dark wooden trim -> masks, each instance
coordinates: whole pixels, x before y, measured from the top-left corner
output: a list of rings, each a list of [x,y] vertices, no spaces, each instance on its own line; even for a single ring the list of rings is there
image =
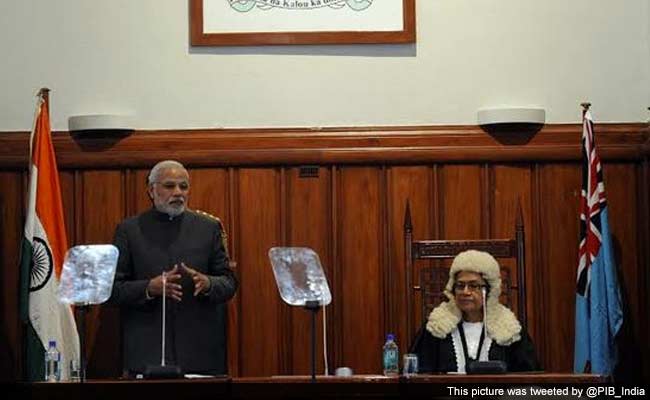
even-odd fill
[[[238,224],[236,208],[237,202],[237,181],[235,177],[236,172],[234,168],[227,168],[226,183],[227,190],[225,218],[226,218],[226,224],[225,228],[229,238],[227,250],[230,258],[231,265],[241,285],[241,281],[237,267],[238,253]],[[229,374],[233,376],[241,376],[241,355],[242,353],[239,339],[241,336],[239,318],[241,314],[241,304],[240,297],[237,292],[227,307],[227,327],[228,341],[227,345],[228,367]]]
[[[86,184],[86,180],[82,171],[74,171],[75,181],[75,208],[76,206],[75,214],[75,240],[79,243],[85,243],[86,239],[86,227],[84,223],[85,218],[89,217],[85,213],[85,204],[84,187]]]
[[[515,252],[517,255],[516,268],[517,266],[517,293],[518,299],[517,303],[518,307],[518,317],[524,327],[528,330],[527,301],[526,259],[525,246],[525,232],[523,218],[524,220],[523,213],[520,197],[517,201],[517,208],[515,228],[515,238],[514,242],[516,247]]]
[[[393,277],[395,273],[392,269],[395,267],[391,259],[391,253],[389,250],[391,246],[391,233],[388,224],[380,223],[378,235],[378,239],[381,244],[379,255],[379,264],[383,272],[382,276],[383,280],[382,284],[384,308],[382,329],[386,332],[399,332],[398,322],[395,316],[398,314],[397,295],[399,288],[394,284]],[[391,221],[391,198],[389,189],[390,185],[389,170],[384,167],[379,169],[378,185],[380,193],[379,196],[379,221]],[[406,338],[397,338],[401,341]]]
[[[335,171],[335,167],[331,166],[326,168],[328,172],[328,179],[327,184],[330,190],[326,194],[326,208],[328,215],[329,226],[326,227],[325,237],[329,239],[327,246],[329,264],[325,268],[329,277],[330,290],[335,289],[332,285],[336,282],[338,245],[336,232],[337,222],[337,214],[335,208],[335,181],[334,177]],[[338,340],[335,334],[338,334],[336,324],[331,322],[338,320],[331,317],[337,317],[337,311],[338,303],[331,304],[322,311],[325,314],[326,324],[325,332],[327,336],[326,340],[327,350],[326,355],[327,359],[328,373],[333,372],[337,366],[336,360],[333,351]],[[332,301],[335,300],[333,295]]]
[[[137,189],[135,184],[136,178],[136,172],[132,169],[127,169],[122,172],[123,178],[123,186],[125,189],[123,193],[123,198],[125,214],[130,216],[136,214],[136,197]]]
[[[361,128],[293,129],[223,129],[138,131],[126,136],[84,136],[72,135],[67,132],[56,132],[53,137],[59,167],[63,169],[152,167],[157,161],[173,156],[189,166],[230,166],[324,164],[417,164],[437,162],[575,161],[581,159],[580,144],[581,126],[577,124],[545,125],[539,132],[523,141],[521,134],[508,132],[503,134],[488,133],[475,126],[383,127]],[[644,123],[597,124],[600,156],[606,160],[641,160],[648,152],[650,133]],[[28,162],[28,132],[0,132],[0,169],[25,169]]]
[[[203,25],[203,0],[190,0],[189,6],[190,44],[194,46],[239,46],[272,45],[312,45],[335,44],[379,44],[414,43],[416,38],[415,9],[415,0],[403,0],[404,15],[403,20],[403,29],[399,31],[368,31],[364,32],[352,31],[326,31],[304,32],[262,32],[240,33],[205,33]]]
[[[69,244],[78,244],[82,243],[84,237],[83,234],[83,224],[84,218],[83,211],[83,178],[80,171],[74,171],[73,175],[74,185],[74,210],[71,211],[74,213],[74,237]]]
[[[404,286],[405,294],[407,338],[413,338],[413,325],[412,321],[413,315],[413,298],[412,291],[414,290],[412,280],[414,275],[412,259],[412,246],[411,246],[413,234],[409,199],[406,199],[405,216],[403,226],[404,236],[403,241],[404,249],[405,287]]]
[[[534,308],[537,312],[535,330],[531,334],[536,341],[537,352],[537,356],[546,361],[550,355],[547,350],[546,341],[542,339],[541,335],[545,330],[541,328],[547,326],[548,314],[546,311],[548,307],[548,302],[547,289],[550,283],[547,274],[539,272],[540,278],[534,280],[533,299]],[[533,238],[540,238],[543,232],[542,225],[541,207],[543,206],[541,195],[543,189],[541,183],[541,168],[539,164],[534,164],[531,169],[531,218],[532,224],[531,233]],[[543,271],[547,261],[546,256],[547,247],[544,241],[536,240],[532,240],[533,261],[533,265],[537,267],[537,271]]]
[[[332,260],[332,282],[334,282],[333,303],[332,312],[328,321],[343,321],[343,285],[341,259],[342,230],[345,226],[341,226],[339,219],[341,214],[341,171],[339,166],[333,166],[331,174],[332,217],[332,248],[334,252]],[[333,368],[337,368],[337,366],[345,365],[344,361],[343,341],[346,336],[343,327],[343,323],[339,323],[333,324],[337,334],[332,337],[334,344],[334,363]]]
[[[637,169],[637,187],[641,189],[637,193],[637,201],[639,213],[639,223],[637,239],[637,247],[639,250],[638,272],[639,274],[637,283],[638,287],[639,299],[633,299],[643,305],[650,290],[650,274],[648,267],[650,260],[650,247],[647,245],[650,240],[650,167],[647,156],[643,163],[640,164]],[[650,328],[650,311],[645,307],[646,316],[639,316],[640,326],[638,331],[647,333]],[[650,343],[645,339],[645,345],[641,350],[641,358],[647,360],[650,355]],[[644,364],[643,376],[647,379],[650,377],[650,366]]]
[[[294,366],[293,363],[293,322],[292,307],[281,301],[279,304],[278,319],[278,327],[280,338],[279,349],[280,353],[287,356],[278,358],[279,367],[278,368],[281,374],[292,374]],[[280,240],[279,246],[290,246],[293,244],[289,242],[289,233],[291,229],[291,222],[289,219],[288,190],[287,169],[283,167],[277,169],[278,173],[277,180],[278,192],[279,216],[280,216],[277,233]]]
[[[481,237],[486,238],[492,238],[492,227],[494,196],[494,191],[492,190],[494,183],[493,174],[494,176],[494,168],[488,163],[483,163],[480,167],[480,191],[482,198],[486,200],[481,202],[481,209],[480,218],[481,224],[480,228],[481,232]]]
[[[443,223],[441,203],[439,195],[440,191],[439,181],[440,173],[439,175],[440,166],[435,164],[430,167],[431,169],[429,176],[429,198],[432,200],[429,211],[429,233],[433,239],[437,239],[441,237],[443,230]]]
[[[229,337],[228,346],[229,373],[234,376],[242,376],[243,357],[241,337],[242,331],[240,320],[242,313],[241,295],[238,293],[241,289],[241,279],[240,270],[237,266],[237,262],[240,254],[239,217],[239,201],[238,170],[232,168],[228,168],[227,173],[227,187],[228,193],[226,206],[228,217],[228,224],[226,228],[229,238],[229,252],[231,265],[239,282],[239,289],[228,306],[228,324],[227,328]]]

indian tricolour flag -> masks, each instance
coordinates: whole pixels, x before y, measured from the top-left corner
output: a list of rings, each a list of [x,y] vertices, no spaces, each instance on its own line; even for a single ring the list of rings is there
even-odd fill
[[[42,89],[38,95],[34,127],[30,139],[29,190],[21,258],[21,316],[23,323],[25,341],[24,378],[31,381],[44,380],[44,355],[50,340],[55,340],[62,357],[61,371],[63,380],[67,378],[70,359],[79,359],[79,339],[72,310],[69,305],[60,303],[56,297],[64,257],[67,247],[67,240],[57,166],[51,136],[48,105],[48,89]]]

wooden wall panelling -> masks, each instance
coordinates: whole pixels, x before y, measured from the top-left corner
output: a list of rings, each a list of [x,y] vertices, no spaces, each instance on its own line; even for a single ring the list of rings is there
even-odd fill
[[[231,262],[235,262],[235,272],[237,275],[236,260],[232,251],[232,243],[234,239],[233,230],[233,223],[231,209],[231,178],[228,169],[222,168],[189,168],[191,186],[189,200],[189,208],[201,210],[220,218],[228,236],[228,249]],[[228,343],[227,347],[228,361],[228,369],[233,375],[239,370],[237,352],[239,346],[238,323],[238,310],[239,296],[235,293],[235,297],[228,302],[227,309],[228,316],[227,329]]]
[[[383,319],[384,331],[389,332],[396,333],[398,328],[398,318],[395,314],[396,310],[397,297],[392,289],[394,272],[391,263],[389,247],[389,230],[388,221],[390,220],[389,215],[387,193],[387,166],[381,166],[378,171],[379,175],[378,187],[379,193],[379,220],[378,241],[380,245],[378,254],[380,265],[383,299],[382,309],[384,318]],[[400,341],[409,341],[406,337]]]
[[[415,333],[422,323],[421,314],[421,296],[406,285],[406,274],[404,258],[404,215],[407,201],[409,201],[414,231],[414,238],[418,240],[434,238],[431,223],[434,206],[432,199],[433,167],[429,166],[395,166],[388,169],[388,186],[387,195],[388,199],[389,255],[389,266],[393,271],[390,290],[392,294],[392,313],[396,319],[395,323],[397,327],[396,334],[401,339],[398,344],[402,353],[406,352],[412,341],[413,337],[407,333],[407,303],[409,295],[413,300],[412,314],[410,319],[412,327],[411,332]],[[418,283],[420,262],[418,262],[411,272],[414,283]]]
[[[330,169],[331,182],[330,187],[331,211],[331,240],[330,244],[332,265],[328,279],[331,284],[332,293],[332,302],[329,315],[330,320],[335,322],[330,324],[328,332],[331,332],[329,344],[331,344],[329,353],[332,363],[332,368],[336,368],[345,365],[344,352],[344,339],[346,336],[341,323],[343,312],[342,295],[343,287],[341,265],[341,256],[340,252],[341,246],[342,232],[340,228],[341,224],[339,220],[341,198],[340,194],[341,170],[339,166],[333,165]]]
[[[541,329],[544,334],[540,341],[546,342],[542,346],[544,353],[540,355],[546,371],[571,371],[573,367],[574,330],[575,298],[579,228],[579,198],[581,187],[581,170],[579,164],[551,164],[541,166],[539,173],[540,200],[538,213],[540,226],[539,235],[535,240],[540,244],[539,248],[541,264],[536,266],[536,279],[542,280],[543,303],[536,309],[545,314],[542,318],[545,324]]]
[[[440,196],[441,218],[440,224],[442,228],[440,239],[450,240],[475,239],[481,239],[483,202],[488,202],[483,197],[482,185],[481,180],[483,176],[481,167],[476,165],[444,165],[440,170],[440,188],[438,194]]]
[[[526,212],[527,262],[535,303],[531,317],[536,343],[548,371],[572,370],[573,326],[574,292],[577,256],[580,124],[547,125],[526,144],[505,144],[475,127],[333,128],[316,133],[301,129],[164,131],[138,132],[107,146],[100,140],[81,143],[65,133],[53,135],[61,172],[65,208],[74,210],[67,217],[71,244],[95,240],[111,241],[115,224],[126,215],[133,215],[150,207],[143,183],[149,168],[173,145],[180,146],[179,157],[198,173],[198,179],[220,173],[218,168],[227,167],[227,211],[232,255],[239,262],[242,287],[238,301],[229,303],[230,345],[231,374],[236,375],[265,375],[303,370],[305,361],[288,338],[302,342],[300,312],[282,308],[265,252],[271,246],[303,237],[318,242],[306,228],[293,204],[314,204],[324,208],[323,190],[330,196],[330,233],[316,232],[326,237],[331,259],[328,274],[335,299],[328,313],[332,366],[350,365],[357,371],[380,371],[380,348],[387,330],[396,325],[398,335],[403,335],[398,286],[403,278],[395,266],[402,263],[403,198],[396,190],[411,190],[416,236],[452,239],[493,236],[510,228],[511,200],[530,183],[530,210]],[[632,285],[631,308],[646,316],[650,275],[647,271],[649,229],[647,124],[598,124],[599,148],[602,157],[614,167],[605,166],[614,234],[623,238],[622,272],[627,286]],[[3,230],[3,306],[5,330],[10,346],[19,346],[15,279],[18,253],[10,242],[21,240],[23,214],[8,218],[18,231]],[[0,167],[20,168],[25,165],[28,133],[5,133],[0,136]],[[334,164],[320,169],[321,177],[316,189],[299,186],[304,182],[295,177],[292,165],[305,162]],[[106,354],[91,360],[91,376],[112,371],[118,363],[116,349],[98,342],[95,347]],[[3,181],[22,180],[22,187],[0,189],[22,208],[26,176],[25,172],[1,172]],[[197,189],[206,208],[225,200],[208,188]],[[648,321],[638,316],[632,335],[647,336]],[[614,203],[637,209],[633,218],[628,214],[614,218]],[[119,325],[102,318],[102,327],[110,326],[113,337],[118,338]],[[511,163],[516,160],[531,164],[530,176]],[[331,170],[328,190],[319,187],[326,171]],[[422,181],[428,180],[428,196],[422,195]],[[260,169],[238,169],[247,165],[261,165]],[[274,165],[287,168],[285,177]],[[398,336],[402,349],[407,340]],[[429,219],[429,224],[420,224],[418,219]],[[83,168],[104,168],[100,171],[88,171]],[[632,174],[630,167],[643,164]],[[645,343],[645,361],[650,351]],[[636,262],[628,252],[636,252]],[[636,287],[629,277],[638,279]]]
[[[342,310],[338,321],[341,325],[342,357],[343,365],[351,367],[356,373],[378,373],[381,369],[381,347],[385,339],[385,303],[391,301],[383,291],[384,286],[381,253],[381,246],[387,246],[382,241],[380,225],[384,223],[382,219],[380,204],[380,169],[372,167],[345,167],[340,169],[338,212],[340,245],[339,250],[340,257],[339,272],[341,285],[338,296],[341,302]]]
[[[650,273],[648,265],[650,264],[650,237],[650,165],[646,149],[646,157],[639,169],[638,186],[641,189],[638,191],[639,205],[639,218],[636,223],[640,233],[638,239],[640,254],[640,263],[639,268],[642,282],[641,293],[645,294],[650,293]],[[646,295],[644,298],[640,303],[645,312],[641,319],[641,330],[642,334],[648,336],[650,329],[650,309]],[[650,360],[650,341],[645,340],[642,346],[642,360]],[[643,369],[643,373],[645,381],[650,381],[650,365],[644,362]],[[650,147],[647,142],[646,146]]]
[[[332,275],[333,267],[331,261],[331,239],[333,235],[331,227],[331,177],[329,168],[319,167],[318,177],[308,178],[300,178],[299,173],[300,168],[289,168],[286,172],[287,211],[286,216],[287,233],[288,237],[287,246],[311,248],[318,254],[330,287],[332,294],[339,289],[333,286]],[[291,374],[306,375],[311,374],[311,313],[302,308],[292,306],[289,316],[289,337],[291,338],[289,352]],[[322,309],[317,315],[317,330],[316,369],[317,373],[324,373],[322,320],[323,314]],[[331,311],[335,305],[333,301],[327,308],[328,327],[337,321],[331,319]],[[327,336],[330,343],[334,338],[329,331]],[[333,346],[328,345],[328,354],[332,353]],[[331,367],[331,358],[329,362]]]
[[[608,163],[603,166],[609,224],[624,308],[624,324],[619,342],[620,366],[624,376],[628,379],[634,377],[636,381],[641,378],[643,364],[639,355],[639,350],[647,340],[647,335],[643,337],[641,332],[642,321],[648,317],[648,308],[642,303],[647,294],[643,292],[642,267],[638,239],[641,227],[636,222],[640,215],[641,210],[638,204],[638,177],[637,165],[632,163]]]
[[[531,165],[531,214],[532,226],[524,232],[528,236],[528,231],[530,231],[532,256],[532,263],[531,274],[532,284],[530,288],[534,294],[533,300],[535,306],[533,312],[528,314],[528,318],[536,328],[536,332],[532,330],[531,335],[535,333],[535,345],[538,357],[544,367],[546,366],[544,362],[547,352],[546,346],[548,342],[544,336],[548,325],[547,320],[549,316],[543,309],[543,305],[548,303],[548,293],[545,276],[546,274],[544,267],[549,257],[542,253],[545,249],[545,244],[542,243],[542,231],[545,221],[542,221],[543,200],[542,177],[542,172],[543,168],[541,164],[535,163]],[[528,239],[525,244],[528,245]]]
[[[81,244],[91,244],[112,243],[115,227],[125,216],[125,185],[124,172],[117,170],[90,170],[81,172],[80,179],[77,183],[82,194],[77,213],[77,221],[81,223],[81,231],[77,241]],[[88,316],[86,324],[88,329],[86,337],[88,357],[88,377],[112,377],[121,375],[121,346],[120,337],[119,310],[113,307],[93,307]],[[94,351],[96,346],[102,351]]]
[[[639,179],[640,185],[643,188],[641,200],[639,206],[642,213],[641,217],[637,223],[642,233],[639,237],[639,247],[642,251],[640,268],[643,273],[643,280],[645,287],[641,297],[643,300],[646,316],[650,311],[650,246],[646,245],[650,242],[650,157],[647,156],[650,152],[650,139],[646,144],[646,156],[641,173],[641,178]],[[650,330],[650,315],[649,317],[642,320],[641,332],[647,336]],[[644,362],[643,369],[643,375],[646,382],[650,382],[650,365]],[[650,341],[645,340],[645,353],[642,354],[644,360],[650,360]],[[650,132],[650,125],[648,129]]]
[[[80,170],[75,170],[73,173],[74,178],[73,179],[74,185],[73,189],[74,203],[74,212],[75,218],[73,222],[74,223],[73,236],[75,241],[75,245],[83,244],[85,227],[83,217],[84,192],[83,177],[83,172]]]
[[[494,190],[494,176],[491,164],[485,163],[480,164],[480,188],[481,210],[480,214],[481,220],[481,237],[486,238],[492,237],[492,225],[494,202],[494,198],[493,194]]]
[[[240,367],[239,374],[245,376],[268,376],[280,373],[280,358],[285,354],[279,354],[277,349],[282,339],[281,302],[267,255],[269,248],[281,244],[280,207],[280,171],[276,169],[263,169],[241,169],[238,173],[238,180],[239,246],[242,250],[239,255],[238,266],[240,281],[239,295],[241,300],[239,362]]]
[[[24,222],[24,206],[26,199],[23,189],[23,173],[19,171],[0,172],[0,224],[2,228],[2,235],[0,235],[0,267],[2,271],[0,282],[0,299],[1,303],[0,314],[0,350],[3,355],[0,362],[0,380],[15,380],[20,378],[22,366],[21,354],[22,350],[22,331],[19,310],[20,250],[23,236]]]
[[[434,164],[431,170],[431,183],[428,190],[430,202],[429,211],[429,225],[428,229],[431,239],[437,239],[442,238],[444,229],[443,200],[442,191],[444,190],[443,185],[444,178],[441,164]],[[416,272],[419,277],[421,267],[427,263],[439,266],[443,264],[443,261],[437,260],[419,260],[415,262],[416,268]],[[418,313],[417,322],[427,318],[427,316],[422,316],[421,310],[422,306],[421,301],[422,299],[420,295],[419,302],[416,300],[416,309]]]
[[[228,241],[229,253],[231,264],[235,269],[235,273],[241,286],[241,280],[237,263],[240,254],[239,247],[239,238],[237,206],[239,204],[238,197],[239,192],[237,184],[237,174],[234,168],[226,169],[228,188],[228,201],[227,220],[231,223],[225,228],[228,229]],[[240,327],[241,304],[239,290],[232,300],[228,302],[227,309],[227,345],[228,367],[228,373],[233,376],[239,376],[240,372],[240,358],[239,354],[240,344]]]
[[[126,181],[125,198],[126,204],[125,217],[134,216],[147,210],[152,207],[152,203],[147,193],[147,178],[149,171],[148,169],[127,169],[125,177]],[[190,203],[192,198],[193,189],[192,187],[190,194]]]
[[[112,243],[115,229],[118,223],[125,218],[125,185],[123,172],[118,170],[90,170],[82,172],[81,181],[83,196],[78,215],[82,223],[82,230],[80,243],[91,244]]]
[[[518,206],[521,203],[524,222],[526,261],[525,262],[526,272],[526,301],[527,312],[529,316],[527,328],[533,338],[539,337],[541,333],[537,331],[534,282],[539,271],[534,270],[534,256],[531,201],[532,177],[530,164],[499,164],[491,167],[491,176],[492,188],[490,196],[490,238],[514,238]],[[516,264],[511,260],[498,260],[503,264],[507,262],[511,275],[511,283],[516,284],[518,279]],[[513,298],[513,312],[517,311],[517,299]]]
[[[189,170],[191,185],[189,205],[191,209],[198,209],[214,215],[220,218],[226,228],[230,226],[229,215],[229,194],[228,175],[227,170],[223,169],[209,168],[192,168]]]
[[[75,227],[76,215],[75,180],[75,172],[67,170],[65,171],[59,171],[59,178],[66,228],[66,233],[69,247],[71,247],[76,244],[76,231]]]
[[[292,307],[285,303],[278,294],[280,300],[279,315],[280,337],[276,351],[280,354],[278,369],[278,373],[282,375],[289,375],[292,368],[292,363],[293,359],[291,351],[292,336],[293,332],[292,327]],[[279,169],[280,173],[279,178],[279,204],[280,204],[278,217],[279,223],[279,241],[280,245],[285,246],[288,242],[288,217],[287,168],[283,167]]]

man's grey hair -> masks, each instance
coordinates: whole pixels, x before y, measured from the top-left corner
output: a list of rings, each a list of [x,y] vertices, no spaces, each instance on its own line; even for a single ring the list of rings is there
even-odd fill
[[[167,169],[176,168],[184,170],[187,172],[186,168],[179,162],[174,160],[165,160],[157,163],[151,170],[147,178],[147,184],[151,185],[156,182],[157,182],[161,172]]]

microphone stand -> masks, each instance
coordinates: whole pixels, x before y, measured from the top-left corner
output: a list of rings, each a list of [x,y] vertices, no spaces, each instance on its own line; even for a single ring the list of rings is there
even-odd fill
[[[86,318],[87,311],[89,307],[87,303],[82,303],[74,306],[75,312],[79,321],[78,327],[78,331],[80,348],[80,358],[79,363],[80,361],[79,369],[80,367],[79,375],[80,383],[84,383],[86,379],[86,368],[85,345],[85,334],[86,330],[85,326]]]
[[[166,332],[166,288],[167,278],[166,273],[167,272],[163,271],[162,276],[162,316],[161,349],[161,366],[165,368],[165,354]]]
[[[167,276],[165,271],[162,272],[162,303],[161,346],[161,363],[159,366],[153,365],[146,366],[144,377],[151,378],[177,378],[182,377],[182,372],[179,366],[171,365],[166,365],[165,353],[166,345],[166,290]]]
[[[316,383],[316,315],[320,307],[320,302],[317,300],[309,300],[311,301],[306,301],[305,306],[306,309],[311,312],[312,317],[311,342],[311,383]]]

